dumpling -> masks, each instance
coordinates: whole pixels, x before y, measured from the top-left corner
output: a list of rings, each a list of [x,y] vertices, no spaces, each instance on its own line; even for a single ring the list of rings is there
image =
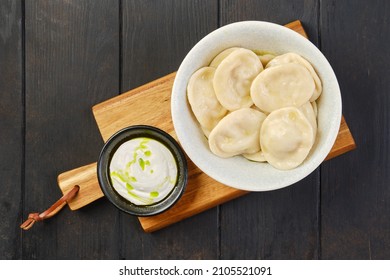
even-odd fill
[[[318,110],[316,101],[315,101],[311,102],[311,104],[312,105],[316,118],[318,115]]]
[[[294,168],[300,165],[306,158],[313,145],[313,128],[302,112],[297,107],[287,107],[271,112],[264,121],[260,133],[260,138],[261,148],[267,161],[274,167],[282,170],[286,170]]]
[[[275,57],[275,58],[268,62],[266,68],[273,67],[279,65],[290,63],[297,63],[302,65],[308,69],[314,80],[315,84],[315,89],[312,96],[311,95],[310,101],[314,101],[319,97],[322,92],[322,84],[320,79],[313,67],[308,61],[301,56],[295,53],[287,53]]]
[[[273,58],[275,58],[275,55],[268,53],[259,55],[258,56],[263,66],[263,67],[267,67],[266,66]]]
[[[249,108],[243,108],[232,112],[223,118],[210,133],[209,138],[209,142],[210,150],[216,155],[223,158],[231,157],[245,153],[252,154],[260,151],[260,129],[266,117],[266,115],[256,110]]]
[[[227,114],[227,110],[221,105],[216,97],[213,86],[213,80],[215,72],[215,68],[211,67],[203,67],[195,72],[190,78],[187,88],[187,95],[190,106],[204,133],[207,137],[210,132],[223,117]]]
[[[312,106],[310,102],[306,102],[305,104],[298,108],[300,109],[300,110],[305,116],[307,118],[313,129],[313,135],[315,141],[317,130],[317,122],[315,113]]]
[[[218,100],[227,110],[232,111],[242,108],[249,108],[253,103],[250,94],[250,89],[253,79],[264,69],[257,55],[252,51],[244,48],[240,48],[235,50],[224,59],[222,61],[218,66],[215,72],[213,83],[214,89]]]
[[[251,86],[250,93],[252,99],[255,105],[265,112],[271,112],[277,109],[290,106],[301,107],[304,103],[308,102],[313,93],[315,87],[313,78],[307,69],[302,65],[295,63],[290,63],[267,68],[261,72],[254,80]]]
[[[209,66],[212,67],[218,67],[218,66],[222,61],[223,60],[230,54],[234,51],[240,48],[238,47],[234,47],[226,49],[217,55],[211,62]]]
[[[261,162],[266,162],[266,160],[263,152],[260,149],[260,151],[255,153],[249,154],[246,153],[242,155],[247,159],[252,161]]]
[[[254,104],[249,108],[257,110],[265,114],[266,115],[270,114],[267,112],[263,112],[265,111],[260,110],[260,108],[259,108],[255,105]]]

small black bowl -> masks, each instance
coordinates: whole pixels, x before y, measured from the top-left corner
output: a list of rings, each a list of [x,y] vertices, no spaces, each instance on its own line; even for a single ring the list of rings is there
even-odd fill
[[[104,194],[112,204],[113,204],[119,209],[129,214],[137,216],[150,216],[158,214],[168,209],[175,204],[184,192],[186,187],[188,174],[186,158],[183,151],[174,138],[167,133],[155,127],[144,125],[135,125],[123,129],[114,134],[105,144],[100,154],[97,167],[98,180],[101,188]],[[116,192],[112,185],[109,173],[109,168],[111,160],[116,150],[125,142],[137,137],[145,137],[153,139],[161,143],[167,147],[175,158],[178,169],[178,175],[176,184],[173,189],[166,198],[156,203],[148,205],[137,205],[132,203],[124,198]]]

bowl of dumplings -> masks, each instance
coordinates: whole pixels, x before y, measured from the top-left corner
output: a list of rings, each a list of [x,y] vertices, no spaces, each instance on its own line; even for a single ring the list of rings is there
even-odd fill
[[[342,108],[340,89],[335,74],[326,58],[316,46],[296,32],[277,24],[260,21],[243,21],[226,25],[208,34],[191,49],[182,62],[176,75],[172,90],[171,101],[171,111],[174,128],[178,139],[185,152],[195,165],[210,177],[221,183],[234,188],[250,191],[268,191],[290,186],[311,174],[324,160],[330,151],[337,137],[340,125]]]

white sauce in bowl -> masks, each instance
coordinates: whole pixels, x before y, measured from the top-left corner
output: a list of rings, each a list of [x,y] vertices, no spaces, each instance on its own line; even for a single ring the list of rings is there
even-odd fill
[[[111,182],[116,192],[132,203],[139,205],[149,205],[163,200],[172,190],[176,185],[178,174],[178,168],[174,157],[167,147],[154,139],[142,137],[132,139],[122,144],[115,152],[111,160],[109,169]]]

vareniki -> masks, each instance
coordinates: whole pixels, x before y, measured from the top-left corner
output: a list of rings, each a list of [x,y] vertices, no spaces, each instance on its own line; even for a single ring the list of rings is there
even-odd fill
[[[248,108],[254,104],[250,96],[250,89],[253,79],[263,70],[263,66],[255,53],[246,49],[240,48],[227,55],[227,57],[221,61],[216,69],[213,84],[216,95],[223,107],[230,111],[237,110],[241,108]]]
[[[297,107],[287,107],[273,111],[265,120],[261,128],[260,136],[261,148],[265,157],[270,164],[279,169],[291,169],[296,167],[301,164],[308,154],[313,144],[313,128],[303,113]]]
[[[227,114],[227,110],[221,105],[216,96],[213,85],[213,80],[215,72],[215,68],[211,67],[203,67],[194,73],[191,77],[188,84],[187,89],[187,94],[190,105],[193,113],[200,124],[205,135],[208,136],[210,132],[223,117]]]
[[[317,135],[317,101],[322,91],[322,82],[313,67],[307,60],[295,53],[288,53],[280,55],[269,54],[266,60],[251,50],[239,47],[231,47],[218,54],[209,65],[198,70],[191,76],[187,88],[188,99],[193,112],[207,138],[211,152],[220,157],[225,158],[241,155],[249,160],[259,162],[267,162],[277,169],[286,170],[296,168],[305,160],[313,146]]]
[[[315,101],[320,95],[322,91],[322,84],[320,79],[316,72],[312,66],[309,62],[299,55],[295,53],[285,53],[287,54],[280,55],[271,60],[267,65],[266,68],[268,68],[279,65],[290,63],[295,63],[300,64],[306,68],[310,73],[311,74],[315,84],[315,89],[312,96],[311,95],[310,101]]]
[[[212,152],[217,155],[224,158],[242,154],[245,153],[252,154],[260,151],[259,135],[262,124],[266,117],[265,113],[249,108],[243,108],[232,112],[220,121],[210,134],[209,139],[209,145]]]
[[[268,68],[265,70],[256,77],[251,86],[251,96],[254,103],[259,109],[265,112],[271,112],[277,109],[289,106],[294,106],[299,107],[308,102],[313,94],[315,87],[313,79],[309,72],[305,67],[295,63],[290,63]]]

